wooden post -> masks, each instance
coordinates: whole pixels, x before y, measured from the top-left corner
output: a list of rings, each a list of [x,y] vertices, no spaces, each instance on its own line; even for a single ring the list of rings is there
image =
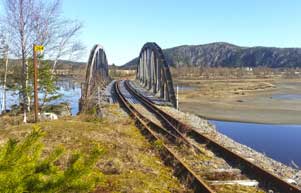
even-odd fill
[[[39,109],[38,104],[38,81],[37,83],[38,76],[38,72],[37,59],[37,55],[36,46],[34,43],[33,48],[33,57],[34,73],[34,110],[35,122],[38,122],[38,107]]]
[[[176,107],[179,112],[179,88],[178,83],[176,89],[177,93],[176,100],[176,102],[177,100]]]

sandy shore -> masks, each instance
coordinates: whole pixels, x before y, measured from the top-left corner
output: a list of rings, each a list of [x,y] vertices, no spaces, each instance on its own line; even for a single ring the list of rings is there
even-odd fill
[[[301,80],[287,80],[279,79],[277,80],[237,80],[233,81],[229,80],[219,81],[214,81],[184,82],[177,83],[191,87],[188,89],[180,90],[179,94],[180,98],[180,109],[183,111],[190,112],[209,119],[243,122],[278,124],[301,124]]]

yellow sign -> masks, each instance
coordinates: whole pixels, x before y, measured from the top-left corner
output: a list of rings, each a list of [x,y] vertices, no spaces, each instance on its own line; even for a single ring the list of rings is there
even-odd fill
[[[40,45],[35,45],[34,50],[36,51],[40,51],[40,52],[44,51],[44,46]]]

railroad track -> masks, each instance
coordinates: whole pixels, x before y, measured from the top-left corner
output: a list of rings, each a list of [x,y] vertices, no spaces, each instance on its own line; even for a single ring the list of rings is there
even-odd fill
[[[260,184],[258,185],[266,190],[273,190],[274,192],[289,193],[300,193],[301,191],[295,186],[288,183],[267,171],[261,168],[221,145],[215,141],[199,133],[162,110],[155,106],[152,101],[145,97],[134,89],[129,83],[129,81],[117,81],[114,86],[119,101],[133,118],[142,131],[155,145],[160,146],[160,154],[165,163],[175,168],[175,174],[179,179],[196,192],[222,192],[221,187],[226,189],[225,192],[229,191],[234,192],[238,189],[243,193],[243,188],[235,182],[254,182],[254,178]],[[214,158],[210,158],[210,162],[214,163],[214,167],[217,162],[227,168],[226,170],[220,169],[210,170],[210,163],[208,168],[194,166],[199,164],[197,160],[202,158],[209,159],[204,148],[208,149],[223,159]],[[132,100],[137,101],[152,113],[162,123],[158,125],[157,121],[153,121],[138,110],[132,102],[127,100],[129,93]],[[250,192],[264,192],[258,188],[246,188]],[[178,147],[182,147],[180,151]]]

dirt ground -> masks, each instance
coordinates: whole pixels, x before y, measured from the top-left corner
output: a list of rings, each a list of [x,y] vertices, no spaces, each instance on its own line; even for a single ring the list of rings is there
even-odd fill
[[[301,124],[301,79],[285,79],[275,78],[273,79],[244,79],[222,80],[175,80],[175,86],[178,85],[183,88],[179,90],[179,106],[182,111],[190,112],[209,119],[244,122],[279,124]]]

